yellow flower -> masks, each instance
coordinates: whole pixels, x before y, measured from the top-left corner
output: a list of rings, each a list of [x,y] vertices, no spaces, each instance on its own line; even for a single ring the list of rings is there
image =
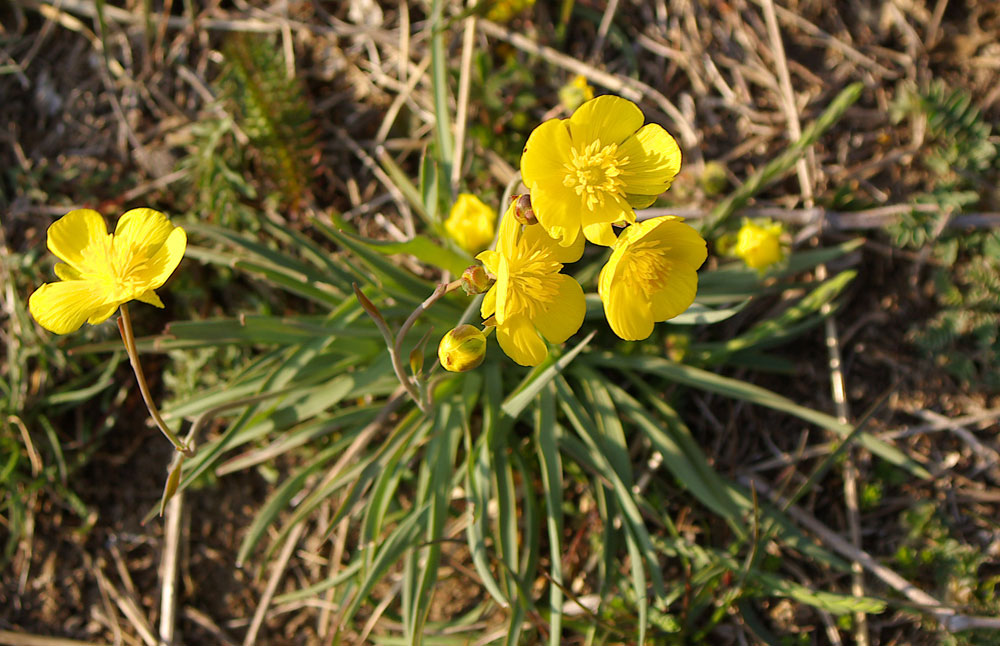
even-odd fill
[[[664,216],[643,221],[626,228],[618,238],[608,262],[599,275],[598,292],[603,302],[607,320],[615,333],[625,340],[643,340],[652,333],[654,323],[672,318],[686,310],[692,303],[697,290],[697,270],[707,257],[706,243],[696,231],[675,216]]]
[[[568,119],[546,121],[536,128],[528,138],[521,160],[521,170],[524,183],[529,188],[534,211],[540,223],[562,246],[572,245],[582,230],[590,242],[611,246],[616,238],[611,226],[615,223],[635,223],[634,209],[647,207],[670,185],[680,168],[681,154],[676,142],[661,126],[654,124],[643,125],[644,115],[633,102],[615,96],[601,96],[585,103]]]
[[[772,265],[783,260],[785,255],[781,240],[783,229],[781,223],[773,223],[769,220],[765,220],[758,223],[745,219],[741,228],[738,232],[735,245],[732,250],[732,254],[742,259],[751,268],[763,271]]]
[[[105,219],[96,211],[85,209],[71,211],[50,226],[47,235],[47,248],[64,262],[56,265],[54,269],[61,282],[43,284],[29,298],[29,310],[37,322],[52,333],[65,334],[75,331],[85,322],[96,324],[108,319],[122,304],[134,299],[162,308],[163,304],[153,290],[162,286],[180,262],[186,247],[186,234],[184,230],[171,224],[164,214],[147,208],[129,210],[119,220],[114,234],[108,234]]]
[[[485,251],[476,256],[497,278],[495,285],[485,294],[481,309],[483,319],[495,318],[498,341],[504,352],[520,365],[537,366],[548,354],[542,337],[552,343],[562,343],[580,328],[585,314],[585,298],[581,286],[570,276],[559,273],[564,263],[574,262],[582,256],[584,239],[578,238],[578,244],[562,247],[539,226],[521,227],[514,216],[513,202],[503,217],[496,251]]]
[[[462,192],[452,207],[444,226],[448,233],[463,249],[473,254],[488,247],[494,238],[496,219],[496,212],[474,195]]]
[[[463,372],[471,370],[479,366],[485,357],[486,349],[486,338],[483,332],[473,325],[463,324],[449,331],[439,342],[438,355],[441,365],[447,370],[453,372]]]
[[[526,9],[534,5],[535,0],[495,0],[491,5],[486,15],[489,20],[502,23],[509,22],[514,17]]]
[[[594,88],[589,85],[585,76],[581,75],[577,75],[573,80],[561,87],[558,94],[559,94],[560,103],[569,111],[577,110],[581,104],[594,98]]]

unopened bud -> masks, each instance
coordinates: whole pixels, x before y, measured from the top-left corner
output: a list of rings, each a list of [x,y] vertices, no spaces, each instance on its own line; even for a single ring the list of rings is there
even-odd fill
[[[422,346],[418,346],[410,352],[409,359],[410,368],[413,375],[419,375],[422,371],[424,360],[424,350]]]
[[[479,265],[473,265],[465,269],[461,277],[461,286],[465,293],[470,296],[484,293],[489,290],[493,283],[483,266]]]
[[[530,194],[521,194],[515,198],[514,215],[515,219],[520,223],[524,225],[535,225],[538,221],[531,206]]]
[[[476,327],[465,323],[449,331],[441,340],[438,350],[438,355],[441,365],[447,370],[453,372],[463,372],[471,370],[479,366],[485,357],[486,349],[486,336]]]

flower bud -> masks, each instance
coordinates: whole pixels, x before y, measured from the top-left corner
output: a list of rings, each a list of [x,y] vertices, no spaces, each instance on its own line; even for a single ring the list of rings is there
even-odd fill
[[[453,372],[463,372],[471,370],[479,366],[485,357],[486,347],[486,336],[476,327],[465,323],[449,331],[441,340],[438,350],[438,355],[441,365],[447,370]]]
[[[721,163],[717,161],[710,161],[705,164],[703,172],[699,179],[699,183],[706,196],[710,197],[714,197],[722,193],[727,187],[729,182],[726,167]]]
[[[538,221],[533,211],[529,194],[522,194],[515,197],[514,216],[519,223],[528,226],[536,224]]]
[[[490,279],[482,265],[473,265],[465,269],[461,277],[461,286],[464,292],[469,296],[486,293],[492,285],[494,281]]]
[[[732,253],[743,260],[750,267],[762,272],[772,265],[784,260],[785,252],[781,242],[783,228],[780,223],[773,223],[768,220],[764,220],[759,223],[745,219],[738,233]]]

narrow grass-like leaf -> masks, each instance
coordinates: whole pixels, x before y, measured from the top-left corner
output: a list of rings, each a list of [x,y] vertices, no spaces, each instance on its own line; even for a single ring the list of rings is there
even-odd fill
[[[501,607],[509,607],[511,603],[494,576],[490,566],[490,559],[486,544],[486,536],[494,534],[490,530],[489,510],[493,492],[491,454],[490,446],[494,438],[505,433],[498,425],[510,425],[511,419],[498,413],[502,397],[502,382],[499,365],[492,363],[486,366],[484,372],[483,405],[483,430],[466,459],[465,476],[471,504],[469,513],[473,515],[466,527],[466,537],[474,567],[487,591]]]
[[[434,285],[417,277],[385,259],[382,254],[372,248],[365,242],[346,232],[336,229],[316,221],[317,228],[335,242],[354,253],[362,260],[387,284],[382,286],[388,289],[394,287],[394,294],[401,295],[406,301],[418,303],[424,300],[434,289]]]
[[[856,612],[862,612],[870,614],[881,614],[886,608],[886,601],[870,597],[845,595],[816,590],[777,576],[765,573],[758,573],[754,578],[760,584],[760,596],[780,596],[793,599],[836,615],[844,615]]]
[[[550,576],[554,584],[549,586],[549,646],[560,646],[562,633],[563,576],[562,565],[562,549],[563,513],[562,509],[563,493],[563,475],[560,452],[558,448],[554,393],[551,386],[540,391],[535,413],[534,444],[539,463],[546,513],[546,525],[548,537],[550,558]]]
[[[424,465],[427,470],[427,489],[417,494],[419,503],[425,495],[430,506],[426,529],[426,545],[413,551],[410,563],[420,569],[416,584],[413,606],[409,614],[410,637],[413,644],[421,644],[426,619],[431,606],[434,585],[438,578],[438,569],[441,553],[441,539],[447,518],[451,488],[451,480],[457,447],[462,434],[462,425],[467,422],[461,419],[459,411],[452,401],[438,401],[438,413]]]
[[[555,379],[560,405],[585,444],[589,453],[589,458],[597,472],[611,487],[615,495],[615,502],[621,511],[625,522],[626,530],[636,540],[645,564],[649,566],[654,593],[658,596],[664,595],[664,586],[650,538],[630,488],[632,483],[625,482],[601,449],[601,444],[597,439],[597,431],[584,406],[575,395],[564,378]]]
[[[622,356],[605,353],[596,353],[585,357],[588,364],[615,369],[624,368],[660,376],[673,382],[747,401],[784,412],[844,436],[848,435],[853,429],[851,425],[843,423],[831,416],[797,404],[778,394],[755,385],[657,357]],[[859,443],[876,455],[922,479],[930,479],[931,475],[924,467],[894,447],[867,433],[861,433],[858,439]]]
[[[444,177],[450,177],[454,147],[451,127],[447,64],[448,56],[444,39],[446,26],[443,13],[445,5],[444,0],[432,0],[430,18],[428,25],[430,31],[432,84],[435,112],[435,134],[436,152],[441,168],[441,172]]]
[[[261,509],[257,512],[240,545],[236,558],[237,567],[241,567],[251,553],[266,534],[267,529],[274,523],[278,516],[287,506],[290,500],[301,491],[308,478],[317,472],[343,449],[342,444],[338,443],[327,448],[315,456],[292,476],[285,480],[268,498]]]
[[[679,483],[703,504],[728,522],[736,537],[741,540],[748,540],[745,519],[755,512],[753,501],[745,490],[719,475],[711,466],[689,430],[673,409],[637,377],[627,375],[634,386],[645,395],[645,400],[667,423],[662,423],[628,393],[613,384],[609,385],[615,400],[626,414],[632,418],[662,456],[665,464]],[[802,534],[795,524],[776,508],[768,505],[761,509],[762,513],[780,529],[779,538],[788,545],[818,562],[846,571],[848,564]],[[651,507],[647,510],[652,518],[661,518],[666,525],[669,521]]]
[[[812,315],[820,314],[822,308],[833,301],[856,275],[855,271],[845,271],[817,286],[797,303],[789,307],[778,316],[757,323],[749,329],[724,343],[717,349],[711,351],[701,360],[707,363],[717,363],[731,354],[759,346],[768,347],[786,339],[793,325]],[[818,316],[816,322],[822,319]]]
[[[579,343],[555,361],[551,363],[546,367],[541,367],[532,372],[522,383],[514,393],[507,397],[501,407],[504,413],[510,417],[516,419],[530,402],[534,399],[538,392],[554,379],[586,346],[595,335],[596,331],[589,334]]]
[[[702,227],[702,235],[710,240],[713,236],[713,231],[761,190],[771,183],[779,179],[792,169],[805,152],[831,127],[841,118],[848,108],[856,102],[864,88],[862,83],[853,83],[840,92],[816,120],[803,129],[801,136],[780,154],[750,177],[738,188],[714,208]]]
[[[477,263],[472,257],[437,244],[432,239],[422,235],[417,235],[407,241],[379,241],[364,239],[354,235],[355,240],[384,255],[403,254],[410,254],[426,264],[448,271],[454,276],[460,276],[467,267]]]

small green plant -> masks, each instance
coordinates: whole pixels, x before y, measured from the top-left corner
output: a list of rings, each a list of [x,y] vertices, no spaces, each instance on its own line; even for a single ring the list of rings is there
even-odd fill
[[[992,127],[973,105],[971,95],[962,89],[950,90],[939,80],[921,90],[905,87],[894,105],[893,114],[896,120],[920,118],[926,120],[926,144],[921,159],[930,177],[928,191],[915,196],[915,208],[888,229],[896,246],[917,248],[930,246],[935,265],[932,270],[935,303],[938,309],[930,320],[910,329],[909,338],[936,362],[965,383],[978,383],[989,389],[1000,389],[1000,381],[994,368],[1000,357],[1000,240],[995,232],[976,232],[956,231],[947,227],[948,220],[965,210],[980,204],[997,178],[998,150],[992,142]]]

